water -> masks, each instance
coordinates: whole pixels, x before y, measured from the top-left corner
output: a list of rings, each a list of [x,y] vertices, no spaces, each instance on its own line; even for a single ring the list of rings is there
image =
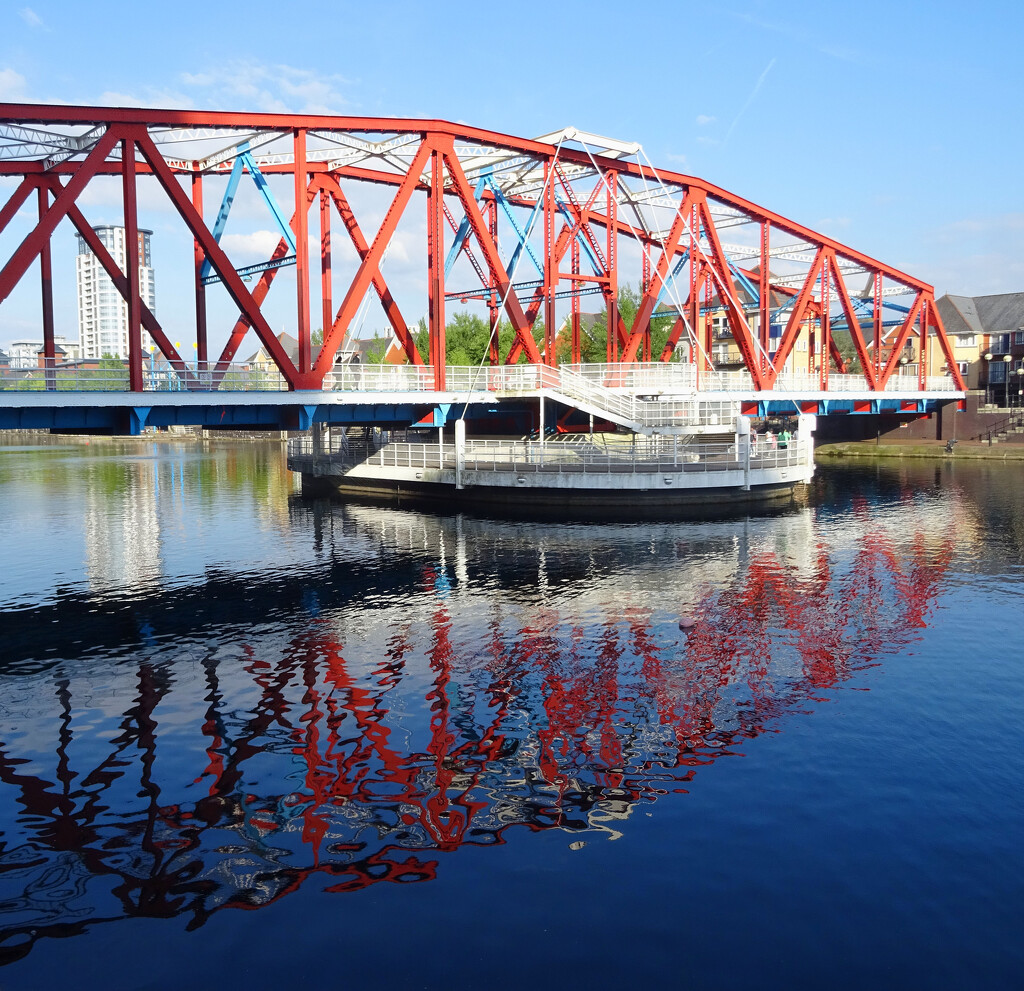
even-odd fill
[[[301,500],[276,447],[113,446],[0,447],[0,632],[0,988],[26,988],[275,988],[314,984],[350,988],[587,988],[604,986],[706,988],[1008,988],[1020,986],[1024,913],[1024,651],[1024,518],[1020,468],[992,463],[822,469],[811,506],[782,516],[696,523],[574,524],[503,521]]]

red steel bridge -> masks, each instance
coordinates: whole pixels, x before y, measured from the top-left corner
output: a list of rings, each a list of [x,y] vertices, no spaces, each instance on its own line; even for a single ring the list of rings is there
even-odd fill
[[[653,166],[639,145],[567,129],[530,140],[437,120],[0,104],[0,308],[23,282],[38,280],[45,373],[37,391],[0,388],[0,426],[129,427],[184,422],[229,426],[305,426],[313,422],[411,422],[458,401],[446,363],[446,311],[466,303],[490,321],[490,365],[579,366],[587,330],[583,309],[603,311],[604,365],[638,368],[662,364],[685,373],[686,390],[740,401],[744,412],[926,412],[942,401],[962,400],[964,387],[929,284],[700,179]],[[63,374],[54,339],[54,238],[71,226],[98,259],[127,307],[127,371],[108,389]],[[181,263],[194,272],[194,324],[165,328],[139,294],[140,205],[158,199],[183,226]],[[359,314],[376,303],[415,377],[390,390],[371,392],[369,379],[335,387],[336,358],[357,331]],[[279,242],[264,261],[240,265],[229,256],[232,205],[241,185],[253,183]],[[127,231],[124,269],[100,240],[87,213],[90,186],[118,187],[117,219]],[[286,326],[298,337],[297,355],[282,345],[267,298],[285,270],[296,297]],[[416,292],[388,277],[388,251],[399,237],[423,258]],[[239,348],[250,331],[274,366],[270,381],[238,366]],[[638,286],[639,302],[629,320],[618,309],[619,289]],[[670,321],[668,339],[654,354],[650,324]],[[946,374],[929,378],[933,348],[941,348]],[[223,327],[209,316],[229,301],[233,316]],[[737,357],[734,371],[723,373],[723,341]],[[183,356],[175,337],[195,340],[195,355]],[[914,355],[917,376],[899,374],[909,352]],[[484,377],[473,402],[490,403]],[[315,325],[322,327],[322,346],[313,343]]]

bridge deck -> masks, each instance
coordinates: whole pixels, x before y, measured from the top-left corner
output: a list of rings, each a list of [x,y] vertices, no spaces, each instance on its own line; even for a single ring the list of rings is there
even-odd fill
[[[36,388],[0,389],[0,429],[47,429],[137,433],[147,426],[192,425],[227,428],[307,429],[314,423],[410,424],[426,420],[438,427],[459,410],[472,408],[475,414],[499,410],[502,404],[547,401],[613,422],[639,433],[686,433],[703,424],[729,422],[737,413],[759,416],[805,413],[928,413],[942,403],[964,398],[946,378],[927,381],[928,388],[898,389],[899,379],[891,380],[884,391],[870,391],[859,376],[832,376],[826,392],[815,378],[794,376],[782,383],[785,387],[759,392],[744,373],[720,374],[700,389],[694,367],[680,364],[588,365],[565,366],[525,365],[471,368],[457,365],[446,369],[447,389],[435,389],[433,369],[404,366],[370,366],[340,370],[330,378],[331,389],[283,391],[259,372],[220,380],[196,371],[187,381],[168,375],[153,378],[154,390],[123,391],[123,378],[65,380],[53,369],[35,382]]]

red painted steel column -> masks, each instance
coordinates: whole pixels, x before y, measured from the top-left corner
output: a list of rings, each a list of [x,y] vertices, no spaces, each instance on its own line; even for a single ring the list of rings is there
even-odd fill
[[[54,332],[52,277],[52,262],[50,240],[46,241],[40,254],[41,300],[43,332],[43,343],[46,390],[55,390],[55,366],[56,362]],[[38,200],[38,215],[41,220],[49,207],[49,192],[43,185],[37,188]]]
[[[761,351],[760,362],[762,371],[767,374],[771,341],[770,334],[770,283],[769,270],[770,248],[770,223],[766,220],[761,223],[759,287],[759,324]]]
[[[646,294],[651,283],[651,274],[650,249],[647,244],[641,244],[642,256],[641,298]],[[643,342],[642,361],[651,362],[651,341],[650,316],[645,320]]]
[[[321,335],[325,334],[333,321],[332,274],[331,239],[331,221],[330,200],[328,192],[325,188],[321,188],[319,195],[320,210],[322,314]]]
[[[582,359],[581,348],[581,326],[580,315],[581,307],[579,291],[580,283],[576,277],[580,275],[580,250],[578,238],[573,233],[571,248],[571,270],[574,277],[571,316],[572,356],[572,363],[581,363]]]
[[[139,256],[139,238],[137,213],[135,142],[125,137],[122,141],[122,175],[125,239],[125,273],[127,281],[127,298],[129,385],[130,391],[143,391],[143,382]]]
[[[881,272],[876,271],[874,275],[873,294],[873,319],[874,353],[875,370],[876,382],[881,378],[882,364],[882,276]]]
[[[713,276],[708,265],[708,270],[704,276],[703,283],[704,307],[704,314],[698,317],[702,322],[703,349],[706,356],[707,369],[710,373],[712,365],[711,358],[713,346],[711,316],[714,287]]]
[[[294,185],[296,256],[297,310],[298,366],[299,379],[307,387],[305,380],[312,367],[310,337],[309,300],[308,204],[307,197],[306,130],[300,128],[293,131],[294,157],[293,171]]]
[[[838,273],[838,264],[834,256],[827,256],[824,261],[822,270],[821,313],[820,323],[821,329],[820,356],[820,384],[822,391],[828,391],[829,367],[831,357],[831,350],[830,343],[831,337],[830,316],[831,294],[831,281],[833,272]]]
[[[543,208],[544,218],[544,314],[545,327],[544,360],[548,366],[556,366],[555,343],[555,293],[558,280],[558,263],[555,254],[555,207],[553,163],[545,162],[544,176],[545,180]]]
[[[929,350],[928,341],[929,309],[929,302],[926,297],[922,303],[920,315],[920,324],[921,334],[919,348],[918,375],[918,384],[919,390],[924,391],[926,387]],[[1009,377],[1006,381],[1007,396],[1009,393]]]
[[[197,356],[200,371],[206,371],[208,359],[207,313],[206,302],[206,289],[202,282],[201,273],[205,258],[205,254],[198,240],[194,239],[194,270]],[[202,219],[203,213],[203,173],[193,172],[192,177],[192,204]]]
[[[499,311],[496,276],[492,269],[488,268],[488,278],[489,294],[488,298],[490,335],[489,344],[489,361],[492,366],[500,365],[501,361],[499,341]],[[492,199],[487,204],[487,221],[489,235],[493,244],[498,245],[498,225],[497,204],[496,200]]]
[[[618,315],[617,294],[618,290],[616,249],[617,245],[617,206],[616,185],[617,173],[609,172],[605,177],[606,186],[607,246],[606,262],[607,266],[606,304],[607,310],[607,359],[609,363],[617,362],[619,357],[618,340]]]
[[[692,339],[690,343],[691,350],[695,352],[694,356],[695,372],[695,385],[699,389],[706,372],[707,357],[703,351],[703,336],[700,324],[700,309],[699,300],[700,290],[699,267],[697,261],[697,255],[699,247],[699,215],[696,201],[691,204],[689,221],[690,239],[689,262],[689,316]]]
[[[437,390],[444,390],[446,383],[445,370],[446,352],[445,329],[443,219],[443,159],[440,150],[434,150],[431,155],[431,183],[428,195],[428,265],[430,361],[434,369],[434,383]]]

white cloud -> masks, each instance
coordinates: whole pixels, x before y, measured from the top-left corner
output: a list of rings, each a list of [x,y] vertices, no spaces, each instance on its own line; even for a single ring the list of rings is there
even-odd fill
[[[349,105],[349,101],[342,91],[350,82],[337,74],[326,75],[287,65],[265,65],[249,61],[236,60],[208,71],[182,74],[181,80],[186,87],[201,94],[203,106],[217,106],[223,109],[284,113],[334,114],[343,112]]]
[[[26,79],[12,68],[0,69],[0,99],[11,102],[20,102],[25,100],[26,92]]]
[[[680,165],[685,165],[687,161],[687,157],[685,154],[667,153],[664,156],[665,160]]]
[[[696,123],[700,126],[705,126],[716,121],[716,117],[708,115],[701,114],[696,117]]]
[[[267,230],[259,230],[248,234],[224,234],[221,239],[221,245],[232,260],[242,259],[265,260],[269,258],[276,248],[281,238],[281,233]]]
[[[24,7],[19,12],[20,17],[29,27],[44,30],[49,30],[47,26],[39,15],[31,7]]]

